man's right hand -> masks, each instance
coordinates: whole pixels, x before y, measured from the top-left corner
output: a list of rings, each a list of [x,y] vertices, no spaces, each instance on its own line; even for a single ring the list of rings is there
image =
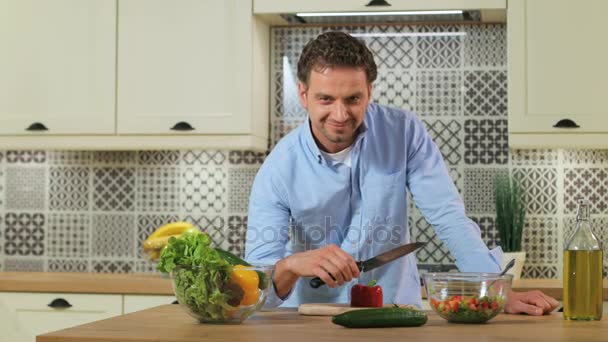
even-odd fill
[[[277,293],[281,298],[287,295],[299,277],[318,277],[324,281],[326,285],[332,288],[342,285],[350,281],[354,278],[358,278],[360,274],[355,261],[351,256],[334,244],[322,248],[294,254],[279,261],[276,265],[274,277],[274,281]]]

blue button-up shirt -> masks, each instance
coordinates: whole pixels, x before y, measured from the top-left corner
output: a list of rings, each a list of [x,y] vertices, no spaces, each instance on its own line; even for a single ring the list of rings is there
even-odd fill
[[[502,255],[500,248],[490,251],[481,239],[479,227],[465,215],[464,204],[447,171],[442,156],[421,122],[413,113],[374,104],[369,104],[364,121],[353,144],[351,167],[325,158],[315,143],[308,120],[281,140],[267,158],[256,176],[250,197],[246,247],[246,259],[251,262],[272,264],[294,253],[335,244],[358,260],[364,260],[409,242],[407,192],[408,188],[417,206],[453,255],[459,270],[473,272],[499,272]],[[385,303],[395,303],[421,305],[420,286],[415,255],[411,254],[381,267],[361,274],[361,279],[350,282],[366,283],[375,278],[383,288]],[[332,289],[326,286],[316,289],[310,288],[309,277],[299,279],[287,298],[278,298],[274,288],[270,289],[265,307],[296,306],[302,303],[336,302],[349,303],[350,284]]]

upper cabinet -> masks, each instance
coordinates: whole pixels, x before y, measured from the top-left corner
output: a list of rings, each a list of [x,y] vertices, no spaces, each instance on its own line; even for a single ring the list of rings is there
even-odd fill
[[[605,103],[608,90],[608,45],[602,42],[606,41],[605,15],[608,11],[608,0],[509,0],[507,17],[508,43],[508,66],[509,142],[512,147],[566,146],[571,147],[608,147],[608,108]]]
[[[115,127],[115,65],[116,1],[98,0],[46,0],[0,0],[0,134],[28,135],[35,134],[113,134]]]
[[[0,58],[0,148],[119,149],[227,148],[262,150],[267,149],[269,129],[269,78],[270,26],[253,15],[253,0],[0,0],[0,43],[3,48]],[[26,130],[33,122],[45,125],[33,125],[40,130]]]
[[[253,67],[252,52],[254,47],[252,38],[253,20],[250,2],[237,0],[119,0],[118,61],[118,134],[173,134],[177,132],[193,134],[257,134],[264,139],[263,132],[253,132],[252,124],[255,119],[253,109]],[[258,117],[265,115],[264,108],[258,108]]]

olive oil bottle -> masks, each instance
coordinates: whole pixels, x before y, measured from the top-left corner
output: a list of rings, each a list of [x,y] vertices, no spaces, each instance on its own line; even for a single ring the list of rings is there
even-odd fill
[[[589,202],[579,200],[576,218],[576,228],[566,245],[564,253],[563,292],[563,314],[565,319],[572,320],[600,320],[602,316],[602,309],[603,305],[602,292],[603,253],[600,243],[592,231],[589,216]]]

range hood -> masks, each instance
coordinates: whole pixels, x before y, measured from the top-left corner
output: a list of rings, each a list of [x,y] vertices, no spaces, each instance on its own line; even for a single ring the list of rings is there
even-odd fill
[[[505,22],[507,5],[506,0],[305,0],[254,0],[254,14],[274,25],[322,24],[385,23],[431,22]]]

